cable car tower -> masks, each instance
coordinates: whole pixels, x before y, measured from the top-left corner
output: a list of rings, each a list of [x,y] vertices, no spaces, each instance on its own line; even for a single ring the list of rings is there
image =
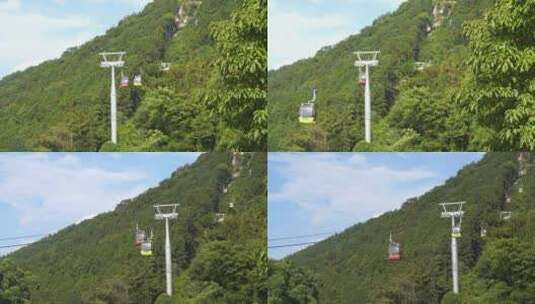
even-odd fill
[[[113,144],[117,144],[117,99],[116,95],[115,74],[115,67],[119,68],[123,67],[125,63],[122,58],[126,55],[126,52],[104,52],[99,54],[102,58],[101,67],[104,68],[111,68],[111,92],[110,96],[111,110],[111,140]]]
[[[154,205],[155,211],[156,212],[155,217],[156,220],[165,220],[166,239],[165,244],[166,275],[166,292],[168,296],[172,296],[172,273],[171,250],[171,246],[169,228],[169,219],[175,219],[179,216],[176,210],[179,204],[167,204],[165,205]]]
[[[359,51],[353,53],[357,55],[358,60],[354,64],[354,66],[359,68],[359,83],[365,86],[365,139],[367,143],[371,143],[371,99],[370,84],[369,69],[379,64],[377,57],[380,52],[378,51]]]
[[[462,218],[465,212],[462,210],[463,206],[466,202],[451,202],[449,203],[441,203],[442,208],[443,210],[441,214],[441,218],[451,218],[452,231],[451,238],[451,248],[452,270],[453,291],[454,295],[459,293],[458,270],[458,261],[457,238],[461,238],[461,228]]]

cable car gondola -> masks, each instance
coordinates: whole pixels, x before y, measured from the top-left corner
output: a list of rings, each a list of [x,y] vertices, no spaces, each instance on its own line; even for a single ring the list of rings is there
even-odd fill
[[[367,79],[366,72],[364,67],[360,67],[359,70],[359,84],[363,86],[366,85]]]
[[[221,223],[224,222],[225,218],[225,214],[223,213],[216,213],[216,221],[217,223]]]
[[[314,87],[313,92],[313,96],[312,100],[308,101],[309,102],[302,103],[299,109],[299,122],[305,124],[314,124],[316,119],[316,115],[315,104],[317,93],[317,91]]]
[[[161,62],[161,65],[160,70],[166,72],[170,70],[171,64],[172,63],[165,62]]]
[[[397,261],[401,260],[400,244],[396,242],[393,241],[392,237],[392,233],[390,233],[389,243],[388,254],[388,260],[391,261]]]
[[[144,240],[141,245],[141,255],[144,256],[152,256],[152,230],[150,238]]]
[[[134,86],[138,87],[142,86],[142,78],[141,74],[139,74],[135,76],[133,82]]]
[[[145,240],[146,239],[146,235],[144,230],[140,230],[138,227],[138,225],[136,225],[135,241],[135,245],[137,246],[141,246]]]
[[[461,236],[461,230],[460,226],[455,226],[454,228],[453,226],[452,233],[452,238],[460,238]]]
[[[128,76],[126,76],[123,74],[122,74],[120,86],[120,88],[128,88],[129,84],[129,80]]]

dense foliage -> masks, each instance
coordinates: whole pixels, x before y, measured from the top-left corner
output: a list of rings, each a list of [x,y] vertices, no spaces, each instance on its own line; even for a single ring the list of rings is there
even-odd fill
[[[29,272],[22,270],[18,267],[9,259],[0,260],[0,304],[23,304],[30,303],[30,288],[33,283],[31,275]]]
[[[31,291],[33,301],[44,304],[51,303],[133,303],[201,303],[267,303],[267,293],[265,282],[267,268],[266,243],[266,155],[262,153],[243,154],[241,158],[240,177],[232,177],[236,171],[231,164],[232,154],[215,152],[203,155],[194,163],[178,169],[170,178],[135,198],[123,201],[112,211],[69,227],[32,245],[16,251],[9,257],[20,267],[32,270],[38,284]],[[179,218],[170,223],[174,279],[174,297],[169,299],[164,295],[165,281],[164,241],[165,235],[163,222],[155,221],[152,205],[157,203],[179,203]],[[134,244],[134,232],[137,223],[141,228],[154,231],[153,256],[144,258]],[[225,213],[224,222],[218,222],[216,213]]]
[[[319,303],[318,298],[317,283],[312,275],[306,271],[297,267],[288,261],[276,261],[270,260],[269,262],[268,285],[269,293],[268,304],[297,304],[301,303],[312,304]]]
[[[526,161],[518,162],[516,153],[491,153],[478,163],[469,165],[460,171],[457,176],[421,196],[408,200],[401,208],[352,227],[343,232],[293,255],[288,260],[316,274],[320,303],[460,303],[531,303],[535,301],[534,285],[535,263],[533,256],[535,240],[535,189],[535,155],[530,155]],[[459,254],[461,278],[460,297],[451,294],[450,239],[451,228],[449,221],[440,217],[440,202],[466,200],[465,212],[462,227],[462,236],[459,240]],[[388,236],[391,231],[396,241],[401,242],[402,258],[399,262],[387,261]],[[500,211],[513,211],[511,220],[500,219]],[[525,175],[521,173],[523,167],[528,169]],[[486,235],[480,234],[483,229],[487,231]],[[304,300],[295,303],[309,303]]]
[[[527,148],[531,132],[530,107],[532,96],[529,86],[533,73],[532,54],[533,5],[531,1],[460,0],[435,17],[433,13],[435,5],[449,1],[433,0],[409,0],[400,5],[398,10],[380,17],[369,27],[333,46],[324,47],[315,56],[268,73],[269,147],[270,151],[288,150],[297,151],[423,151],[513,150]],[[363,118],[364,106],[363,88],[358,84],[358,70],[353,66],[356,56],[352,53],[359,50],[380,50],[379,66],[371,68],[372,112],[372,145],[364,142]],[[314,126],[299,125],[297,118],[298,105],[307,100],[312,87],[318,87],[317,122]],[[500,83],[516,91],[512,96],[506,90],[489,100],[485,96],[501,89]],[[488,13],[483,21],[469,22],[482,19]]]
[[[470,72],[467,76],[466,84],[459,97],[464,109],[476,118],[478,123],[485,132],[481,132],[478,140],[491,149],[522,150],[526,149],[533,150],[535,146],[535,37],[535,1],[500,0],[484,19],[470,23],[465,29],[470,42],[471,55],[468,61]]]
[[[268,42],[265,30],[266,19],[258,1],[238,0],[156,0],[146,6],[142,12],[126,17],[115,27],[81,46],[69,49],[59,58],[8,76],[0,80],[0,117],[3,122],[0,131],[0,150],[91,151],[105,150],[124,151],[207,151],[226,148],[230,145],[241,150],[259,151],[266,145],[265,128],[262,112],[265,108],[265,98],[252,100],[252,96],[235,97],[226,107],[218,106],[215,112],[205,97],[221,90],[234,89],[237,94],[244,88],[259,96],[265,95],[266,74],[260,71],[259,62],[265,61],[265,54],[257,50]],[[99,51],[126,51],[126,67],[117,71],[118,81],[123,74],[133,79],[134,75],[142,74],[143,86],[118,89],[118,146],[110,144],[109,69],[99,68]],[[227,52],[226,49],[238,43],[248,46],[252,53]],[[236,63],[252,74],[238,77],[233,69],[225,68]],[[241,115],[240,126],[229,124],[229,118]],[[172,63],[169,71],[161,71],[160,62]],[[248,15],[259,22],[250,24],[241,16]],[[238,133],[235,128],[242,128],[246,135]],[[245,137],[250,140],[234,140],[234,137]],[[255,82],[249,81],[252,75],[257,77]],[[217,28],[230,32],[224,35]],[[236,135],[229,140],[229,134]],[[245,21],[236,23],[231,20]]]
[[[225,125],[231,128],[234,134],[229,134],[228,142],[221,145],[242,151],[253,151],[257,149],[266,150],[267,146],[267,95],[267,35],[267,0],[244,0],[242,6],[230,20],[221,22],[214,27],[214,33],[217,43],[219,57],[218,64],[222,85],[210,100],[211,106],[215,109],[215,113],[223,118]]]

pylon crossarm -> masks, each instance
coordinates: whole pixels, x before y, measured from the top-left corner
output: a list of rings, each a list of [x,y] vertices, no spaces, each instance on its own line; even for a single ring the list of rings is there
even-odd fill
[[[464,215],[464,211],[462,209],[465,202],[450,202],[446,203],[442,203],[438,205],[441,205],[443,210],[441,214],[441,217],[445,218],[450,217],[461,217]]]
[[[379,63],[377,59],[377,57],[380,53],[380,51],[358,51],[353,53],[357,55],[358,60],[354,62],[356,67],[373,66],[377,66]]]
[[[155,205],[153,206],[155,210],[156,214],[155,215],[155,219],[159,220],[168,219],[174,219],[178,217],[178,214],[176,210],[179,204],[163,204],[159,205]]]
[[[126,52],[103,52],[98,54],[102,57],[101,67],[106,68],[113,67],[111,66],[118,67],[122,67],[124,66],[124,62],[123,58],[126,54]]]

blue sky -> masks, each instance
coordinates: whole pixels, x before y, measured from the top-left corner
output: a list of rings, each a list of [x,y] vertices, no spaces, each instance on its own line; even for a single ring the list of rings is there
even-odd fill
[[[276,69],[283,65],[287,65],[300,59],[312,57],[321,47],[334,44],[346,38],[350,35],[357,33],[364,27],[371,24],[376,18],[388,12],[394,11],[405,0],[278,0],[269,0],[269,24],[268,31],[269,41],[268,52],[269,56],[268,63],[269,69]]]
[[[122,200],[134,197],[168,177],[180,166],[193,162],[200,153],[0,153],[0,239],[20,236],[54,232],[66,226],[94,216],[100,213],[111,210]],[[0,241],[0,246],[15,244],[19,241]],[[8,251],[0,249],[0,256]],[[19,242],[24,243],[32,239]]]
[[[103,33],[109,28],[117,24],[124,17],[140,10],[151,0],[15,0],[0,0],[0,78],[17,70],[21,70],[46,60],[59,57],[67,48],[79,45]]]
[[[453,176],[464,166],[481,158],[483,153],[269,153],[268,239],[324,233],[339,232],[357,223],[362,222],[391,210],[398,209],[406,199],[422,194]],[[277,241],[269,241],[270,245],[279,245],[315,241],[328,237],[328,234],[317,237]],[[305,247],[292,247],[294,248],[270,249],[268,254],[273,258],[279,258]]]

